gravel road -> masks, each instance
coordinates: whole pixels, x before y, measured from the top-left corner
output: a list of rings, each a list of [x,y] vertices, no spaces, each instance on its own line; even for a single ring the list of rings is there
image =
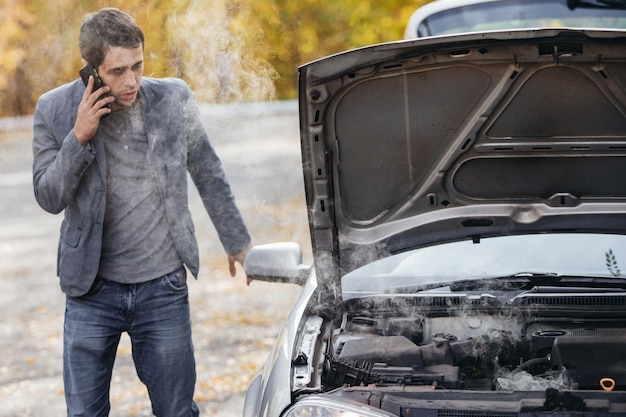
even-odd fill
[[[48,417],[65,415],[62,380],[62,335],[64,300],[55,275],[56,249],[61,216],[50,215],[39,208],[33,197],[30,171],[32,162],[30,120],[25,118],[0,122],[0,303],[2,318],[0,325],[0,417]],[[226,258],[194,188],[190,192],[190,204],[200,246],[202,268],[198,279],[189,282],[198,375],[196,398],[203,416],[230,417],[241,415],[244,395],[253,373],[262,365],[289,310],[299,292],[299,286],[256,282],[247,287],[242,272],[235,278],[229,277]],[[240,208],[249,226],[255,244],[295,240],[302,245],[306,263],[310,263],[310,246],[300,163],[297,105],[294,101],[248,105],[202,107],[206,125],[229,178]],[[119,347],[111,393],[112,407],[111,416],[152,416],[146,390],[136,376],[132,362],[129,339],[125,334]]]

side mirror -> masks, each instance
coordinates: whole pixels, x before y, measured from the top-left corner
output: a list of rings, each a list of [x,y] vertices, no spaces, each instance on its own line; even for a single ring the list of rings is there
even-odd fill
[[[302,264],[302,252],[299,244],[292,242],[280,242],[255,246],[250,249],[245,259],[244,268],[248,279],[270,282],[277,282],[292,283],[300,285],[304,285],[311,271],[311,267]]]

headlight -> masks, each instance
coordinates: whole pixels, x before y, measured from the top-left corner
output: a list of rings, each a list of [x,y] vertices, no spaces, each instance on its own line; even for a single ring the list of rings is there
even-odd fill
[[[313,396],[309,396],[297,402],[284,413],[281,417],[391,417],[393,415],[378,409],[357,403],[345,401],[337,401],[325,397]]]

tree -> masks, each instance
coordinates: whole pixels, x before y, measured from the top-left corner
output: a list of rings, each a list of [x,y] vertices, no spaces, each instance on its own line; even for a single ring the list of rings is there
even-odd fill
[[[254,2],[255,15],[264,31],[267,42],[271,46],[267,58],[280,76],[276,83],[280,98],[293,98],[297,96],[297,66],[345,50],[383,42],[400,40],[410,16],[416,8],[431,0],[381,0],[374,2],[362,0],[298,0],[274,0],[274,3],[262,2]]]
[[[2,8],[0,16],[0,93],[4,97],[0,105],[0,116],[31,114],[39,94],[77,77],[81,62],[77,46],[78,29],[84,15],[104,7],[117,7],[134,16],[146,34],[145,74],[149,76],[174,76],[184,78],[196,93],[198,101],[222,103],[296,98],[298,66],[330,54],[375,43],[400,40],[411,12],[430,0],[339,0],[61,0],[0,0]]]
[[[35,19],[19,1],[15,0],[0,0],[0,57],[0,93],[4,98],[1,103],[0,110],[1,114],[12,114],[11,110],[16,107],[18,112],[20,110],[13,98],[16,97],[14,77],[20,77],[20,69],[26,54],[26,43],[29,31],[33,24]]]

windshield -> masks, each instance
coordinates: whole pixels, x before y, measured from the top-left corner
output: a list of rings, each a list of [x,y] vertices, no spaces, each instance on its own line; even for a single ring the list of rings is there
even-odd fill
[[[342,278],[342,296],[344,300],[387,293],[399,287],[444,283],[472,279],[476,280],[481,279],[522,275],[576,276],[616,278],[626,274],[626,235],[590,234],[536,234],[487,238],[475,243],[470,240],[431,246],[391,256],[364,266],[349,273]]]
[[[502,0],[468,5],[453,8],[436,13],[422,20],[417,27],[417,37],[481,31],[549,27],[593,28],[610,29],[626,29],[626,10],[622,1],[613,2],[598,0],[575,1],[559,0]],[[599,5],[611,5],[614,7],[599,7]],[[570,2],[572,7],[567,7]],[[598,7],[590,7],[591,4]],[[573,5],[578,2],[578,6]]]

